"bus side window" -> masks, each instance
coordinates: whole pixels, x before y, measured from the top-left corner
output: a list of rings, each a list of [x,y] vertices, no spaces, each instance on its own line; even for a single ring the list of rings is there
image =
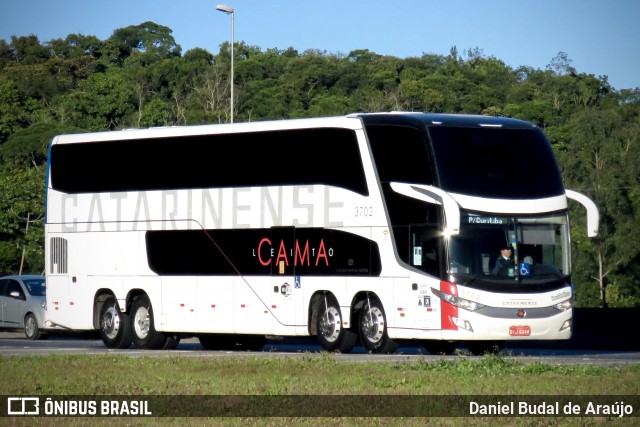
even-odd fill
[[[438,250],[439,238],[435,237],[428,237],[422,241],[422,270],[429,274],[437,276],[439,275],[439,263]],[[428,232],[432,231],[435,236],[436,229],[431,230],[426,230],[425,234],[432,234]]]
[[[423,251],[423,267],[424,271],[430,274],[434,275],[438,275],[439,270],[438,265],[439,267],[438,258],[438,253],[436,248],[433,248],[427,252]]]

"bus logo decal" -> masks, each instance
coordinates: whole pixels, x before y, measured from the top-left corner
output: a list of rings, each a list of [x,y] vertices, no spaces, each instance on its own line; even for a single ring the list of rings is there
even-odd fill
[[[326,248],[324,239],[320,239],[318,246],[310,248],[308,238],[301,249],[300,241],[296,238],[294,245],[295,249],[291,249],[288,251],[284,240],[281,240],[278,246],[277,255],[270,239],[265,237],[258,243],[257,254],[254,250],[254,256],[257,256],[261,265],[265,267],[271,265],[275,254],[275,264],[280,266],[284,265],[288,267],[290,263],[289,257],[293,257],[293,265],[311,266],[312,264],[317,267],[322,261],[327,268],[330,264],[328,259],[333,256],[333,248]],[[264,256],[265,252],[268,256]]]

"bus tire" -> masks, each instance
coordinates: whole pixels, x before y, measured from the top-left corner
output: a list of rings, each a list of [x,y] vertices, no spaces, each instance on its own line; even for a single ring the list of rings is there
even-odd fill
[[[320,311],[317,316],[316,321],[317,338],[320,345],[327,351],[346,353],[350,352],[357,340],[357,334],[344,327],[341,311],[337,301],[332,297],[327,297],[324,304],[320,304]]]
[[[454,354],[457,348],[458,344],[456,341],[436,340],[424,340],[423,344],[425,348],[430,354],[437,355],[450,355]]]
[[[118,349],[123,349],[128,348],[131,344],[133,339],[131,330],[131,326],[128,314],[120,311],[119,305],[115,297],[111,296],[104,301],[100,314],[100,335],[103,342],[107,348]]]
[[[373,296],[367,299],[364,306],[360,311],[359,320],[359,332],[361,343],[368,352],[380,354],[393,353],[397,347],[396,343],[388,337],[387,330],[387,322],[385,312],[380,300],[377,297]]]
[[[131,310],[133,340],[133,344],[140,349],[163,349],[168,339],[167,336],[155,330],[153,311],[151,303],[147,295],[140,295],[134,299]]]
[[[467,348],[473,355],[477,355],[496,354],[504,348],[505,344],[501,341],[468,341],[465,343]]]

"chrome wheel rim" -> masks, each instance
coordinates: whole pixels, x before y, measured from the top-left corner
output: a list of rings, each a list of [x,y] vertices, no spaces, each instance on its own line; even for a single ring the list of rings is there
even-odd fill
[[[150,329],[150,321],[149,310],[145,307],[140,307],[136,312],[133,323],[136,335],[138,338],[143,339],[147,337],[149,333]]]
[[[120,327],[120,317],[118,311],[114,305],[108,308],[103,317],[102,320],[101,328],[105,335],[110,339],[114,339],[118,334]]]
[[[320,332],[324,338],[328,342],[335,342],[338,338],[340,334],[341,328],[341,319],[339,311],[334,307],[328,307],[322,317],[320,324]]]
[[[364,335],[370,343],[378,343],[382,339],[384,332],[384,316],[381,310],[377,307],[370,307],[372,308],[367,308],[363,320],[362,327]]]

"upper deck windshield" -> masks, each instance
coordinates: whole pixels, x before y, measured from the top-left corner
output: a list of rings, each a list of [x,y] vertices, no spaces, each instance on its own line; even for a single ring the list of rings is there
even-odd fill
[[[469,280],[483,278],[494,280],[512,280],[520,282],[539,282],[547,280],[555,280],[566,277],[570,274],[570,261],[568,227],[568,219],[566,214],[554,214],[543,216],[517,216],[464,213],[461,219],[460,234],[450,237],[448,244],[447,269],[449,274]],[[497,261],[503,255],[507,255],[511,260]],[[511,249],[501,253],[507,247]]]
[[[437,163],[440,188],[453,193],[500,199],[534,199],[564,195],[564,190],[560,174],[552,150],[540,128],[512,129],[493,128],[433,126],[429,130]]]

